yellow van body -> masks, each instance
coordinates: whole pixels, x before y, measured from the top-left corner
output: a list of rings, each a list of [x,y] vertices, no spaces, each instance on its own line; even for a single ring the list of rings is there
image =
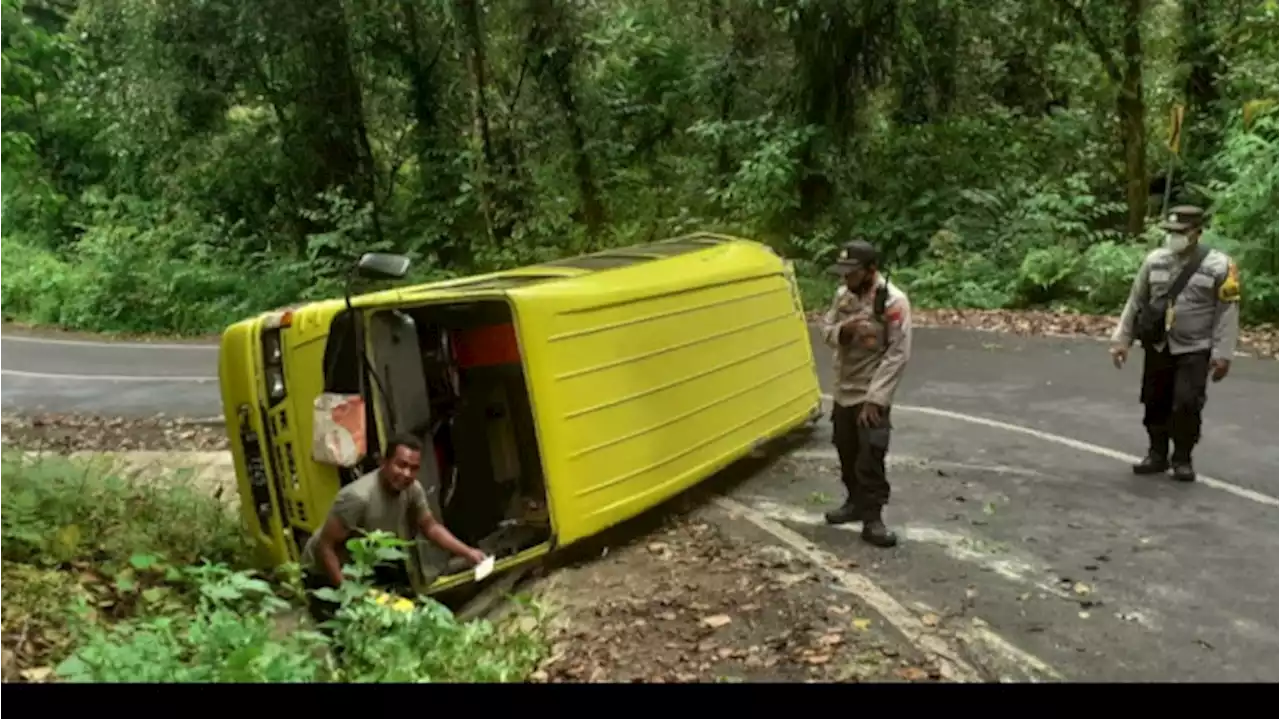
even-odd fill
[[[269,564],[297,561],[306,538],[321,526],[342,483],[374,466],[382,442],[405,426],[416,401],[418,367],[400,337],[428,336],[420,327],[472,321],[434,318],[477,312],[508,313],[519,365],[499,379],[473,380],[506,409],[480,411],[490,400],[462,399],[471,424],[452,443],[477,442],[480,435],[503,436],[514,460],[495,450],[487,464],[449,485],[456,494],[475,484],[469,506],[482,509],[501,466],[520,466],[515,475],[538,475],[537,488],[544,494],[547,531],[497,558],[495,574],[610,528],[707,479],[761,445],[819,417],[821,397],[808,329],[791,265],[762,243],[721,235],[697,234],[474,277],[409,286],[357,296],[350,300],[364,339],[334,340],[331,330],[347,306],[342,299],[314,302],[244,320],[223,332],[219,364],[222,401],[236,469],[243,517]],[[396,380],[391,390],[380,380],[360,385],[369,407],[368,452],[361,469],[345,468],[314,460],[317,398],[338,383],[325,375],[357,341],[369,352],[371,367]],[[441,567],[438,576],[424,580],[418,591],[429,595],[473,580],[469,569]],[[443,489],[431,504],[455,533],[451,509],[442,509]],[[377,321],[391,328],[381,351],[373,340]],[[493,414],[511,418],[507,430],[485,430],[497,426]]]

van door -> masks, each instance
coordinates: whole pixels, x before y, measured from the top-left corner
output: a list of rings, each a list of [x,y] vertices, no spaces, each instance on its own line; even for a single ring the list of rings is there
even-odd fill
[[[441,481],[435,455],[432,428],[431,400],[416,323],[406,314],[393,309],[373,313],[369,319],[370,347],[370,363],[377,376],[373,383],[379,402],[382,426],[388,439],[393,434],[405,433],[416,437],[424,446],[418,480],[427,496],[428,505],[435,518],[442,518],[440,494]],[[429,583],[441,574],[451,554],[422,537],[417,543],[416,557],[424,583]]]

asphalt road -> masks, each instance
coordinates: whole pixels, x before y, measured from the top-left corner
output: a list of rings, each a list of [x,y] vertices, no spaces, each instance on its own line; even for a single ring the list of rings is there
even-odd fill
[[[835,555],[851,559],[880,587],[943,629],[983,621],[995,643],[974,649],[973,661],[1000,676],[1017,679],[1044,675],[1084,681],[1278,681],[1278,528],[1277,362],[1237,357],[1226,381],[1210,385],[1204,439],[1195,456],[1197,469],[1208,480],[1189,485],[1131,474],[1123,455],[1139,455],[1146,448],[1137,391],[1142,351],[1136,350],[1124,370],[1114,369],[1103,345],[1093,340],[1024,338],[969,331],[920,329],[916,333],[915,354],[897,399],[890,471],[894,494],[885,517],[904,539],[895,549],[881,550],[861,544],[853,527],[825,527],[820,514],[842,498],[826,424],[808,444],[736,488],[733,497]],[[216,382],[191,379],[216,376],[215,347],[57,343],[22,339],[7,331],[2,338],[4,410],[215,416],[220,413]],[[823,384],[831,386],[829,351],[814,341]]]

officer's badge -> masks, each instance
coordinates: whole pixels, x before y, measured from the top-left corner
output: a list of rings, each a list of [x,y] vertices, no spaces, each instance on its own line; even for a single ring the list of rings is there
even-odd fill
[[[1219,289],[1219,300],[1223,302],[1237,302],[1240,298],[1240,286],[1237,266],[1234,262],[1230,262],[1229,265],[1227,275]]]

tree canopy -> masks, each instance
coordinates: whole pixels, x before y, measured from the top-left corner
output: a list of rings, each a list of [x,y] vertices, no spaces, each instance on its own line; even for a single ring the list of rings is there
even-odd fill
[[[212,332],[243,314],[301,299],[336,295],[348,263],[360,252],[381,249],[409,253],[421,278],[467,274],[706,228],[759,238],[797,259],[812,304],[826,300],[826,281],[816,271],[843,241],[858,234],[878,244],[916,303],[990,308],[1059,303],[1098,313],[1119,308],[1165,203],[1199,202],[1214,211],[1210,242],[1232,253],[1242,268],[1246,321],[1274,321],[1277,313],[1277,9],[1275,0],[740,0],[308,0],[3,0],[3,303],[6,316],[85,329]]]

